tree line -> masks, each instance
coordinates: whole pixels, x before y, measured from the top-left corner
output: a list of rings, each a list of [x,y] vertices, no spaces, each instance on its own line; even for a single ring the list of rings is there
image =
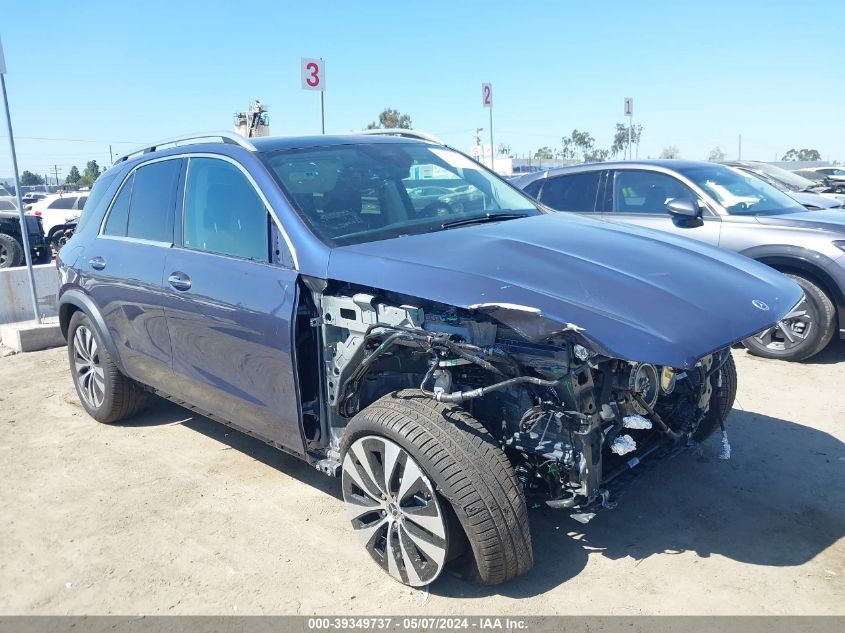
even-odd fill
[[[70,169],[68,174],[65,179],[64,184],[79,186],[92,186],[102,172],[96,160],[91,160],[87,162],[84,172],[80,173],[78,167],[74,165]],[[46,184],[45,178],[38,174],[25,169],[20,176],[20,182],[21,186],[27,186],[42,185]]]

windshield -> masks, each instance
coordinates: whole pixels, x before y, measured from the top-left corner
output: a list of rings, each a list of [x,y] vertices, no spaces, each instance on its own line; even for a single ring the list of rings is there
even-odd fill
[[[790,189],[798,191],[817,186],[815,182],[797,174],[776,166],[763,163],[754,163],[749,168],[763,173],[775,180],[786,185]]]
[[[787,195],[758,177],[749,175],[739,170],[720,165],[704,165],[677,169],[708,193],[732,215],[772,215],[807,211],[804,207]]]
[[[341,246],[445,229],[473,219],[484,221],[495,220],[498,214],[538,215],[542,213],[530,199],[467,157],[445,147],[413,143],[356,143],[346,145],[284,150],[263,154],[264,158],[301,216],[320,239],[330,246]]]

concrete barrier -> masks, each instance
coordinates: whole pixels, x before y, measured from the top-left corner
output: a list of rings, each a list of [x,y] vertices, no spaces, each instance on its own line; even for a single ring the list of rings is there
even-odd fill
[[[33,315],[29,287],[29,281],[26,266],[6,269],[0,269],[0,325],[33,320],[35,315]],[[50,317],[57,316],[56,304],[59,286],[58,273],[54,263],[33,266],[36,285],[36,293],[40,312],[42,317]]]

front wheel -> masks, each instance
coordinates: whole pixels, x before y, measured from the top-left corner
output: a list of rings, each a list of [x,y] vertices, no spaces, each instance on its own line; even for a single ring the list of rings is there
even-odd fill
[[[415,587],[433,582],[449,564],[470,579],[486,584],[498,584],[529,570],[534,563],[525,502],[509,461],[490,434],[476,419],[459,406],[437,403],[414,389],[387,394],[359,413],[348,425],[341,442],[343,497],[352,526],[372,559],[396,580]]]
[[[728,360],[724,363],[722,367],[710,377],[712,391],[707,413],[699,425],[693,437],[696,441],[700,442],[707,438],[718,428],[723,425],[725,420],[731,411],[736,397],[737,387],[737,371],[733,357],[729,356]]]
[[[767,358],[795,361],[808,359],[824,349],[833,337],[836,327],[836,318],[833,303],[826,293],[812,281],[800,275],[788,274],[804,291],[805,299],[780,321],[771,327],[742,342],[751,354]]]

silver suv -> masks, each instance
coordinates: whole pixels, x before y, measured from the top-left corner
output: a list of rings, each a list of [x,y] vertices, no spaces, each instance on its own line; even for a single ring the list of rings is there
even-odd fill
[[[597,163],[561,168],[515,178],[512,182],[547,206],[560,211],[572,211],[609,221],[638,225],[687,237],[734,251],[766,264],[790,276],[804,289],[806,300],[777,324],[744,341],[749,351],[760,356],[790,360],[804,360],[820,352],[836,334],[845,339],[845,210],[808,211],[793,199],[760,179],[728,166],[706,162],[674,160]]]

